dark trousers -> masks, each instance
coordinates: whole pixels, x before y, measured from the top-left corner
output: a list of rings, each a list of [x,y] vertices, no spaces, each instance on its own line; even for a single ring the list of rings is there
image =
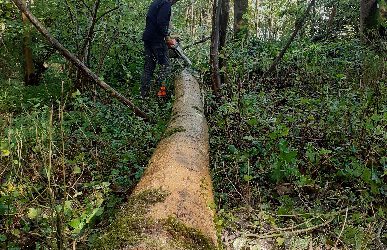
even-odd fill
[[[167,78],[169,74],[169,65],[168,48],[165,42],[157,43],[151,43],[147,41],[144,41],[144,52],[145,60],[144,69],[142,77],[141,96],[147,96],[151,85],[151,81],[156,67],[156,63],[160,65],[160,70],[157,81],[160,84],[165,84]]]

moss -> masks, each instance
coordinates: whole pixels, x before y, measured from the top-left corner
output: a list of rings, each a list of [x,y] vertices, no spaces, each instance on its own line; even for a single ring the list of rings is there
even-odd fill
[[[171,136],[176,133],[180,132],[184,132],[187,130],[182,126],[177,126],[179,127],[169,128],[165,131],[165,132],[163,136],[163,138],[167,138]]]
[[[176,243],[180,245],[185,249],[200,250],[200,249],[207,250],[214,250],[218,248],[213,244],[212,240],[204,235],[198,230],[187,226],[174,217],[172,216],[165,220],[164,229],[169,233],[170,233]]]
[[[150,206],[156,203],[164,201],[168,194],[160,189],[155,190],[147,190],[131,198],[122,210],[118,213],[116,218],[111,225],[107,228],[105,233],[96,239],[91,248],[94,249],[118,249],[135,247],[142,243],[149,249],[177,249],[208,250],[217,249],[210,238],[206,237],[198,230],[187,226],[174,217],[158,221],[152,220],[146,216],[148,210]],[[158,242],[157,238],[152,237],[152,232],[162,232],[166,232],[171,241],[162,243]]]
[[[104,234],[97,238],[93,245],[92,249],[117,249],[129,246],[133,246],[146,239],[146,232],[150,230],[155,224],[152,220],[146,217],[146,213],[150,206],[156,203],[164,201],[168,194],[164,191],[160,189],[154,189],[141,192],[141,193],[130,198],[128,202],[122,210],[118,213],[116,218],[113,223],[109,226]]]

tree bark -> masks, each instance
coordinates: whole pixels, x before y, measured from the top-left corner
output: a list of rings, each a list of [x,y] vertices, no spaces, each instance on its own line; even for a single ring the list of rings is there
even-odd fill
[[[175,87],[176,99],[173,106],[173,115],[163,138],[158,144],[151,158],[143,176],[129,199],[128,205],[99,239],[98,248],[103,249],[105,244],[111,249],[151,250],[162,249],[198,249],[213,250],[217,249],[217,238],[214,220],[214,203],[211,179],[209,169],[209,149],[208,126],[205,118],[201,92],[198,82],[186,70],[175,79]],[[150,200],[156,201],[147,204],[143,211],[134,207],[139,205],[138,197],[143,197],[147,194]],[[139,238],[136,242],[129,242],[129,235]],[[155,200],[161,191],[164,195],[161,199]]]
[[[259,4],[260,4],[259,0],[255,0],[255,4],[254,15],[255,19],[254,17],[255,23],[254,21],[255,27],[255,31],[257,38],[259,35]]]
[[[100,4],[100,0],[96,0],[93,6],[92,12],[90,17],[89,26],[88,30],[86,35],[82,47],[81,45],[80,58],[82,62],[84,62],[88,56],[89,48],[91,46],[91,42],[93,38],[94,34],[94,30],[96,23],[97,19],[97,15]]]
[[[31,46],[30,24],[27,17],[26,16],[23,12],[21,12],[23,25],[23,44],[24,66],[24,81],[26,85],[32,85],[37,84],[34,77],[34,68],[32,51]],[[23,0],[23,4],[27,5],[27,1]]]
[[[247,25],[247,21],[245,17],[244,19],[244,15],[247,13],[248,7],[248,0],[234,0],[234,34],[237,36],[244,32],[247,33],[248,28]]]
[[[283,48],[279,54],[273,62],[269,69],[266,71],[265,76],[271,73],[275,69],[278,64],[282,59],[286,52],[303,26],[307,17],[309,14],[311,10],[313,5],[314,5],[316,0],[311,0],[311,1],[309,4],[307,9],[300,20],[296,21],[295,28],[291,36],[288,40],[286,44]]]
[[[87,31],[84,37],[84,39],[79,51],[78,52],[78,57],[82,63],[89,67],[91,66],[89,61],[90,55],[91,42],[92,42],[94,35],[94,31],[97,20],[97,15],[100,4],[100,0],[96,0],[94,3],[89,19],[89,23]],[[76,79],[74,79],[75,83],[75,88],[79,89],[80,90],[84,90],[84,84],[85,80],[80,69],[78,69],[76,75]]]
[[[130,101],[106,83],[104,81],[100,80],[98,76],[87,67],[61,44],[54,38],[51,35],[48,31],[31,13],[23,3],[22,0],[12,0],[19,9],[19,10],[23,12],[30,21],[38,30],[48,41],[51,45],[59,51],[64,57],[78,68],[98,85],[106,91],[113,97],[117,99],[133,110],[136,115],[145,119],[146,120],[148,119],[147,115]]]
[[[219,95],[219,91],[221,87],[221,82],[219,66],[219,51],[220,29],[219,31],[220,18],[221,4],[222,0],[214,0],[213,5],[212,28],[211,42],[210,57],[211,72],[212,86],[213,93],[216,95]]]
[[[380,3],[376,0],[361,0],[360,5],[360,34],[361,38],[364,42],[368,39],[369,40],[373,40],[371,39],[381,36],[379,35],[384,35],[385,29],[381,24],[383,18],[381,14],[381,7]]]
[[[329,35],[332,31],[332,26],[333,28],[334,21],[336,17],[337,11],[337,6],[335,3],[332,7],[330,15],[327,23],[326,30],[326,36],[330,36]]]
[[[222,83],[226,83],[226,73],[225,71],[227,63],[225,55],[224,50],[226,44],[227,34],[227,30],[229,18],[229,11],[230,7],[229,4],[230,0],[222,0],[221,5],[220,17],[219,24],[219,49],[220,53],[223,53],[223,56],[219,58],[219,67],[221,71],[220,74]]]

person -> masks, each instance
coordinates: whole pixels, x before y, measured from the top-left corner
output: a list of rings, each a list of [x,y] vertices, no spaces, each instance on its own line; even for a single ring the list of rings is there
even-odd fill
[[[144,97],[148,96],[150,88],[152,77],[157,64],[160,66],[160,72],[158,78],[158,82],[160,86],[157,96],[162,97],[166,97],[166,82],[169,72],[169,67],[168,46],[173,45],[174,40],[169,37],[169,28],[171,16],[171,7],[179,0],[154,0],[149,7],[146,19],[146,26],[142,38],[144,46],[145,61],[141,87],[141,96]]]

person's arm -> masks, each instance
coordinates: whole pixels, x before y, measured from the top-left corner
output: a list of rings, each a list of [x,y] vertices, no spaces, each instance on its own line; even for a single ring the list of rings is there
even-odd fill
[[[169,34],[169,27],[171,12],[171,4],[168,2],[166,2],[160,7],[157,18],[157,24],[161,34],[165,37],[167,37]]]

